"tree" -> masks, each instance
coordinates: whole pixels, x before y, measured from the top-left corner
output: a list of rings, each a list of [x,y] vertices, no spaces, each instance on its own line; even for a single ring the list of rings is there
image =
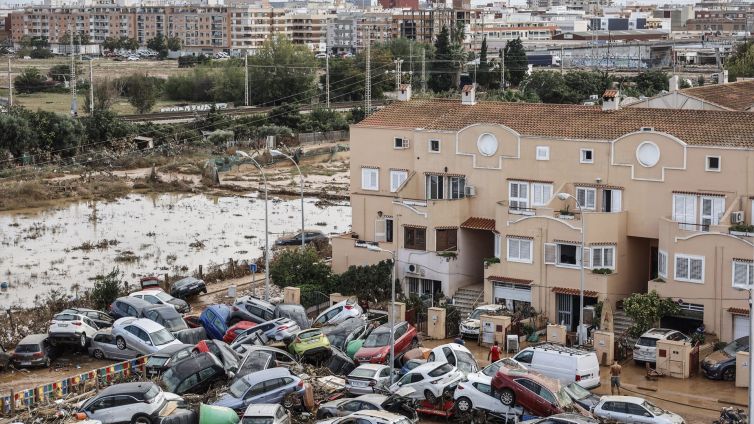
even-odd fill
[[[115,50],[120,47],[119,46],[119,40],[113,37],[106,37],[106,39],[101,43],[101,47],[105,50],[111,51]]]
[[[134,38],[130,38],[126,36],[121,36],[118,41],[117,48],[123,49],[131,51],[135,50],[139,48],[139,42]]]
[[[251,103],[257,105],[276,105],[288,102],[297,102],[319,96],[315,82],[318,66],[317,60],[306,46],[294,44],[285,37],[278,37],[264,43],[261,49],[254,55],[249,57],[249,84],[252,88],[250,98]]]
[[[94,113],[90,115],[80,119],[85,128],[86,135],[86,139],[89,143],[93,143],[109,141],[116,139],[122,139],[135,132],[135,127],[130,123],[119,118],[114,112],[104,109],[95,109]]]
[[[0,138],[0,151],[6,150],[17,158],[35,147],[35,140],[34,132],[29,125],[28,120],[13,111],[9,113],[0,114],[0,133],[3,135]]]
[[[634,79],[638,91],[645,96],[650,97],[659,93],[660,91],[669,89],[669,81],[668,74],[661,70],[649,70],[638,74]]]
[[[477,71],[477,75],[476,80],[478,84],[485,88],[490,86],[491,80],[490,67],[488,62],[487,51],[488,50],[486,36],[482,40],[479,57],[479,65]]]
[[[449,35],[447,27],[443,26],[435,42],[435,63],[432,67],[432,74],[428,81],[428,85],[431,90],[437,92],[441,92],[450,90],[454,88],[454,76],[455,72],[454,68],[453,57],[451,49]]]
[[[33,67],[27,67],[14,79],[14,89],[20,93],[34,93],[43,90],[46,86],[46,78],[41,74],[37,68]]]
[[[52,66],[48,72],[48,75],[53,81],[60,82],[68,81],[71,73],[70,71],[71,69],[70,63],[65,63]],[[80,75],[80,70],[78,66],[76,69],[76,73]]]
[[[343,114],[337,111],[320,107],[314,109],[308,114],[303,117],[299,130],[309,132],[322,132],[347,129],[348,124]]]
[[[354,89],[364,84],[365,78],[364,71],[357,66],[357,62],[348,58],[333,58],[329,60],[330,79],[331,83],[330,94],[332,99],[339,102],[350,101],[358,101],[363,100],[364,96],[363,90]],[[324,87],[326,83],[326,77],[324,74],[320,76],[320,84]]]
[[[519,37],[516,39],[511,41],[506,44],[504,53],[505,61],[506,81],[513,85],[518,85],[523,81],[526,76],[528,68],[528,63],[525,50]]]
[[[268,120],[271,124],[289,128],[293,130],[298,130],[302,121],[299,108],[297,105],[289,103],[285,103],[271,110],[268,116]]]
[[[527,77],[525,84],[522,84],[525,93],[534,93],[543,103],[555,103],[559,104],[568,103],[573,103],[573,94],[567,85],[563,76],[559,72],[551,71],[536,71]]]
[[[566,84],[571,92],[571,103],[580,103],[585,100],[589,99],[591,95],[601,96],[604,92],[611,84],[611,79],[606,73],[595,71],[575,71],[564,74],[564,80]]]
[[[351,266],[342,274],[338,275],[333,278],[333,286],[337,288],[341,293],[350,294],[358,294],[360,298],[366,298],[374,302],[389,300],[391,296],[391,284],[392,260],[384,260],[374,265],[358,266]],[[396,290],[400,290],[400,284],[396,284]]]
[[[174,37],[168,37],[166,45],[169,51],[177,51],[181,50],[182,46],[182,43],[180,38],[176,36],[172,36]]]
[[[109,110],[121,95],[123,90],[123,81],[118,79],[112,79],[106,78],[96,82],[94,86],[94,104],[95,110]],[[88,109],[88,102],[86,102],[87,106]]]
[[[44,48],[35,48],[30,52],[29,56],[34,59],[47,59],[53,57],[53,53],[48,49]]]
[[[124,92],[130,104],[141,114],[145,113],[151,110],[156,103],[158,95],[158,88],[155,79],[144,75],[133,74],[126,79],[124,86]]]
[[[358,123],[364,119],[365,117],[365,112],[363,108],[361,107],[355,107],[351,109],[350,114],[350,122],[354,124]]]
[[[42,110],[35,112],[28,112],[27,117],[29,124],[35,131],[37,140],[37,148],[46,151],[57,151],[60,156],[67,157],[76,155],[79,147],[85,139],[85,130],[81,121],[72,118],[66,115],[59,114],[52,112]]]
[[[93,308],[100,310],[106,310],[112,302],[121,296],[127,294],[126,285],[121,279],[121,274],[117,268],[105,275],[96,275],[93,287],[89,293],[89,297]]]
[[[148,48],[157,52],[160,58],[165,58],[168,54],[168,48],[167,44],[166,39],[162,33],[158,33],[155,37],[147,41],[147,46]]]
[[[287,249],[280,252],[275,255],[270,264],[269,274],[274,284],[282,288],[287,286],[300,287],[306,285],[316,287],[315,289],[329,294],[331,275],[330,266],[322,261],[314,248],[308,247],[302,251],[299,249]]]
[[[452,44],[463,45],[465,38],[465,25],[463,21],[457,20],[454,27],[451,29],[451,33],[450,35]]]
[[[754,41],[747,41],[737,45],[735,50],[726,63],[726,68],[729,72],[729,79],[734,82],[737,77],[754,77]]]
[[[669,298],[661,298],[656,291],[652,290],[651,292],[645,294],[641,293],[635,293],[624,300],[624,310],[627,315],[632,318],[634,322],[632,326],[629,330],[632,336],[637,337],[651,328],[658,326],[661,319],[666,316],[676,314],[680,312],[680,308],[676,302]]]

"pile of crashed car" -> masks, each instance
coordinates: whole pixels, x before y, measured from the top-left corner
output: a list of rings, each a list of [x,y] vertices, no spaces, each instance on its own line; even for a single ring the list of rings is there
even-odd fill
[[[189,278],[173,285],[169,294],[156,285],[143,284],[142,290],[114,300],[108,314],[88,309],[67,309],[54,316],[47,335],[37,335],[29,350],[20,345],[12,360],[20,366],[49,365],[48,348],[68,344],[86,350],[95,358],[121,360],[148,355],[144,373],[147,380],[116,384],[101,390],[76,405],[75,418],[104,423],[180,423],[219,424],[228,423],[271,424],[318,420],[335,424],[408,424],[418,421],[419,413],[465,418],[481,414],[489,422],[545,417],[560,423],[594,423],[595,418],[632,422],[632,414],[642,415],[642,422],[681,424],[683,418],[659,408],[642,398],[623,396],[598,397],[587,390],[599,385],[599,367],[595,353],[548,344],[531,347],[480,369],[472,353],[460,343],[446,343],[430,349],[422,348],[416,329],[405,320],[390,326],[384,314],[366,314],[355,297],[335,304],[310,321],[303,306],[296,304],[274,304],[248,295],[236,299],[232,305],[210,305],[198,315],[190,315],[191,308],[184,298],[207,290],[202,281]],[[390,366],[390,346],[394,344],[395,362]]]

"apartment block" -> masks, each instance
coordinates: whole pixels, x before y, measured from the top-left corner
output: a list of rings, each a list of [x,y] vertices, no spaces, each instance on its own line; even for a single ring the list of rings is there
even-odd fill
[[[476,102],[474,86],[466,86],[460,99],[411,100],[387,106],[351,128],[351,176],[352,232],[333,239],[333,267],[336,272],[390,258],[389,254],[366,249],[371,242],[396,253],[397,276],[405,293],[454,295],[460,287],[480,291],[479,303],[498,303],[513,312],[535,311],[574,330],[579,321],[580,269],[585,268],[585,306],[605,302],[614,309],[629,295],[653,290],[681,304],[682,312],[662,323],[688,331],[703,323],[723,341],[748,334],[748,293],[738,289],[751,287],[754,274],[754,234],[736,232],[733,224],[754,224],[754,121],[747,112],[620,108],[618,91],[605,92],[602,106]]]

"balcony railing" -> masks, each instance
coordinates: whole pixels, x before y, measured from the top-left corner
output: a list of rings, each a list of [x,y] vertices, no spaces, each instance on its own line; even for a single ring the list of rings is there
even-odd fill
[[[678,222],[678,225],[679,229],[689,231],[705,232],[709,232],[710,230],[710,224],[702,224],[690,223]]]
[[[517,215],[521,215],[532,216],[536,215],[536,209],[532,208],[524,207],[511,206],[510,208],[509,206],[509,214]]]

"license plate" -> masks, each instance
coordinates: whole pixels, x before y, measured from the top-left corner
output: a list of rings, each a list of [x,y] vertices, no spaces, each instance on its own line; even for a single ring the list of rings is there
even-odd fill
[[[58,324],[59,327],[66,327],[69,325],[67,324]]]
[[[21,364],[21,366],[30,366],[31,364],[31,362],[29,361],[23,361],[19,364]]]
[[[367,386],[367,382],[355,381],[351,384],[355,387],[363,387]]]

